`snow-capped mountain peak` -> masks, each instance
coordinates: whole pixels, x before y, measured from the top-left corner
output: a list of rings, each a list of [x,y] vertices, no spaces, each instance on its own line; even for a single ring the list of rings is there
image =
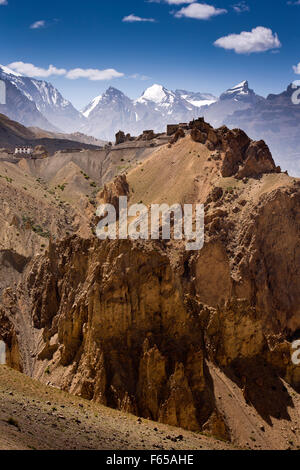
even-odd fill
[[[91,119],[96,116],[109,106],[120,106],[124,105],[126,107],[131,100],[121,91],[113,87],[109,87],[104,93],[99,95],[92,99],[92,100],[81,112],[84,117],[88,119]]]
[[[229,99],[243,100],[255,95],[254,91],[249,88],[249,84],[247,80],[245,80],[240,83],[236,85],[229,89],[220,96],[220,100]]]
[[[134,135],[139,135],[145,129],[152,129],[156,132],[162,132],[165,128],[167,124],[174,122],[187,122],[202,115],[198,102],[202,105],[209,105],[217,100],[213,95],[181,91],[181,92],[169,90],[162,85],[155,83],[144,91],[138,99],[133,100],[117,89],[110,87],[106,92],[92,100],[82,112],[85,117],[88,121],[84,128],[84,132],[107,140],[111,140],[116,132],[121,129]],[[189,99],[194,100],[198,104],[193,104]]]
[[[205,120],[215,127],[218,127],[226,123],[227,117],[238,111],[244,110],[249,108],[265,99],[258,95],[249,87],[249,81],[245,80],[228,89],[220,96],[219,100],[206,108],[207,109],[202,108]]]
[[[168,96],[172,95],[172,92],[170,92],[161,85],[157,84],[155,84],[150,87],[146,89],[142,95],[137,101],[137,102],[144,103],[146,99],[146,101],[150,101],[158,104],[163,102]]]
[[[75,109],[71,103],[63,97],[59,91],[49,82],[46,81],[24,76],[11,70],[5,66],[0,66],[0,79],[7,81],[15,87],[32,103],[34,103],[38,111],[52,124],[52,128],[54,127],[66,132],[73,132],[79,129],[85,121],[85,117]],[[31,120],[24,120],[20,122],[25,125],[31,125]]]
[[[82,114],[87,118],[88,118],[90,114],[97,106],[100,102],[102,98],[103,95],[101,94],[93,99],[89,105],[88,105],[83,109]]]
[[[123,92],[114,87],[111,86],[106,90],[105,94],[108,95],[112,95],[125,96]]]
[[[245,80],[243,81],[232,88],[232,90],[238,90],[236,89],[243,90],[247,90],[249,89],[249,85],[247,80]]]
[[[2,70],[2,72],[8,75],[12,75],[16,77],[21,77],[23,76],[19,73],[14,71],[8,67],[1,64],[0,65],[0,70]]]
[[[192,105],[196,107],[208,106],[216,102],[217,98],[213,95],[209,93],[191,92],[192,91],[180,90],[176,90],[175,93],[178,96],[182,98]]]
[[[111,101],[114,102],[120,102],[125,101],[130,99],[121,91],[111,86],[101,95],[101,99],[100,97],[99,102],[100,104],[102,101],[106,103]]]

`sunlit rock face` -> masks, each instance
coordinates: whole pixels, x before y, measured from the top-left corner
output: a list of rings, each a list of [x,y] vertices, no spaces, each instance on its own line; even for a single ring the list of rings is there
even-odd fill
[[[48,250],[28,262],[19,282],[3,290],[0,306],[0,337],[7,343],[7,365],[16,364],[27,374],[43,382],[88,399],[137,415],[195,431],[209,430],[224,440],[230,432],[212,381],[215,369],[234,379],[246,400],[260,409],[270,409],[270,403],[276,403],[273,392],[277,390],[280,396],[279,380],[284,378],[295,388],[300,388],[299,369],[292,363],[290,354],[291,342],[300,328],[300,281],[299,277],[300,253],[300,182],[279,171],[264,143],[252,143],[241,130],[215,129],[200,119],[192,123],[191,134],[161,148],[125,177],[119,177],[98,193],[97,198],[114,205],[119,195],[129,195],[130,202],[143,200],[146,195],[150,203],[159,197],[169,203],[172,199],[192,202],[203,201],[205,209],[205,243],[201,251],[187,253],[183,240],[159,241],[101,240],[74,235],[61,240],[50,240]],[[176,196],[169,195],[173,183],[176,188]],[[261,403],[263,389],[266,402]],[[272,417],[277,412],[271,408]],[[279,383],[270,383],[270,378]]]

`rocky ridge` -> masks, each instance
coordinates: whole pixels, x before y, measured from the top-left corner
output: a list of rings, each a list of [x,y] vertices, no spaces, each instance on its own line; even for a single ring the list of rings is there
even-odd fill
[[[170,144],[156,149],[141,165],[104,188],[98,197],[114,203],[118,195],[129,194],[131,200],[140,199],[143,195],[137,183],[148,174],[172,178],[171,170],[184,151],[186,189],[192,186],[188,202],[204,201],[206,214],[205,246],[200,252],[186,252],[182,242],[102,241],[74,236],[50,245],[47,253],[33,259],[29,264],[19,285],[4,291],[1,310],[7,329],[16,339],[15,354],[19,354],[21,366],[25,373],[88,399],[148,418],[195,431],[206,431],[224,439],[230,439],[241,444],[230,423],[230,412],[224,412],[212,387],[213,368],[232,380],[240,391],[246,404],[254,409],[270,427],[274,420],[285,420],[292,402],[283,381],[300,391],[300,370],[291,363],[291,342],[300,330],[299,311],[299,284],[300,182],[281,173],[264,142],[253,142],[241,130],[214,129],[201,119],[191,123],[191,127]],[[197,176],[188,169],[193,165],[203,165],[203,173]],[[156,196],[147,185],[149,202]],[[206,192],[199,192],[201,178]]]

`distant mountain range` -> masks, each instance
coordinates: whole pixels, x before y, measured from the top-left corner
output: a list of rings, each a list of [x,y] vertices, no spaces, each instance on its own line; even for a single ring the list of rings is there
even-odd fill
[[[93,135],[99,138],[112,139],[116,132],[121,129],[134,135],[139,135],[144,129],[152,129],[156,132],[160,132],[164,130],[167,124],[172,123],[185,122],[190,120],[199,116],[199,110],[200,106],[214,103],[217,99],[213,95],[196,93],[181,90],[171,91],[161,85],[155,84],[144,91],[143,95],[135,100],[130,99],[123,93],[115,88],[111,87],[103,94],[93,99],[89,105],[85,107],[82,113],[88,121],[83,128],[83,132]]]
[[[78,130],[84,123],[85,119],[83,115],[77,110],[73,106],[68,100],[64,99],[60,93],[51,83],[23,76],[15,72],[4,66],[0,66],[0,79],[6,82],[7,90],[7,105],[0,105],[0,112],[15,120],[27,126],[37,126],[51,131],[62,130],[65,132],[73,132]]]
[[[295,90],[290,84],[285,91],[277,95],[271,94],[265,99],[259,100],[251,106],[244,110],[240,110],[225,118],[224,121],[230,128],[237,127],[242,128],[252,139],[262,139],[267,142],[276,161],[284,169],[288,169],[291,175],[300,176],[300,104],[293,104],[292,100],[292,96]]]
[[[211,106],[201,107],[200,111],[207,121],[214,127],[218,127],[224,124],[229,116],[238,111],[245,110],[264,100],[265,99],[259,96],[251,89],[250,89],[247,81],[244,81],[229,89],[221,95],[219,99],[214,103]]]
[[[180,89],[172,91],[159,84],[155,84],[145,90],[138,99],[131,99],[118,89],[110,87],[102,94],[96,97],[80,112],[54,88],[51,83],[22,76],[4,66],[0,66],[0,79],[5,81],[7,90],[7,105],[0,105],[0,112],[28,127],[36,127],[56,133],[71,133],[78,132],[89,135],[101,140],[113,140],[116,133],[121,130],[132,135],[140,135],[144,129],[152,129],[156,132],[163,132],[167,124],[186,122],[198,117],[202,116],[215,127],[225,124],[229,127],[240,127],[252,138],[266,140],[279,164],[294,174],[300,174],[300,106],[292,103],[291,97],[294,90],[290,85],[285,92],[278,95],[270,95],[266,98],[259,96],[250,88],[246,80],[227,90],[218,98],[208,93],[193,92]]]
[[[25,95],[23,90],[20,90],[15,84],[12,75],[8,75],[7,73],[4,73],[0,67],[0,79],[4,81],[6,86],[6,104],[0,104],[0,113],[4,114],[11,119],[19,122],[24,125],[31,126],[35,126],[54,131],[58,129],[49,122],[46,118],[38,109],[36,103]]]

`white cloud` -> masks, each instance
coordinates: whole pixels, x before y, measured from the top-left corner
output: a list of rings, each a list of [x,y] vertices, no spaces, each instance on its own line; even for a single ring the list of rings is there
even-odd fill
[[[300,76],[300,62],[295,66],[293,66],[293,70],[295,74],[299,74]]]
[[[240,13],[246,12],[250,11],[250,7],[244,2],[246,1],[240,1],[240,2],[232,6],[235,12]]]
[[[227,10],[223,9],[215,8],[214,6],[206,4],[193,3],[184,8],[175,13],[175,17],[180,18],[184,17],[197,19],[202,20],[206,20],[214,16],[222,14],[227,13]]]
[[[135,15],[133,14],[129,14],[131,15],[126,16],[121,20],[124,22],[155,22],[155,19],[151,18],[143,18]]]
[[[40,29],[45,27],[46,25],[46,24],[45,20],[40,20],[38,21],[37,21],[30,25],[30,29]]]
[[[251,32],[244,31],[239,34],[231,34],[227,36],[220,38],[214,42],[215,46],[223,48],[227,50],[233,50],[239,54],[247,54],[257,52],[264,52],[273,49],[281,48],[281,44],[278,37],[276,33],[273,33],[271,29],[265,27],[259,26],[260,27],[253,28]]]
[[[138,80],[146,81],[151,79],[151,77],[137,73],[132,75],[131,75],[127,78],[130,78]]]
[[[119,78],[124,76],[124,74],[119,72],[114,69],[107,69],[103,70],[95,69],[86,69],[78,68],[67,70],[64,68],[57,68],[51,64],[47,69],[38,67],[30,63],[26,63],[19,61],[21,62],[14,62],[6,66],[15,71],[26,76],[40,78],[46,78],[52,76],[64,76],[69,79],[73,80],[81,78],[86,78],[92,81],[109,80],[115,78]]]
[[[7,0],[0,0],[0,5],[4,5],[2,6],[7,5],[8,5],[8,4]]]
[[[54,65],[49,65],[48,69],[41,68],[34,65],[30,63],[26,63],[19,61],[21,62],[14,62],[8,65],[9,68],[21,74],[26,76],[33,77],[46,78],[52,75],[65,75],[67,71],[65,70],[67,69],[59,69],[53,66]]]
[[[114,69],[107,69],[103,70],[95,69],[87,69],[77,68],[71,70],[66,73],[66,78],[74,80],[77,79],[82,78],[86,78],[92,81],[110,80],[114,78],[119,78],[124,76],[124,74],[119,72]]]

